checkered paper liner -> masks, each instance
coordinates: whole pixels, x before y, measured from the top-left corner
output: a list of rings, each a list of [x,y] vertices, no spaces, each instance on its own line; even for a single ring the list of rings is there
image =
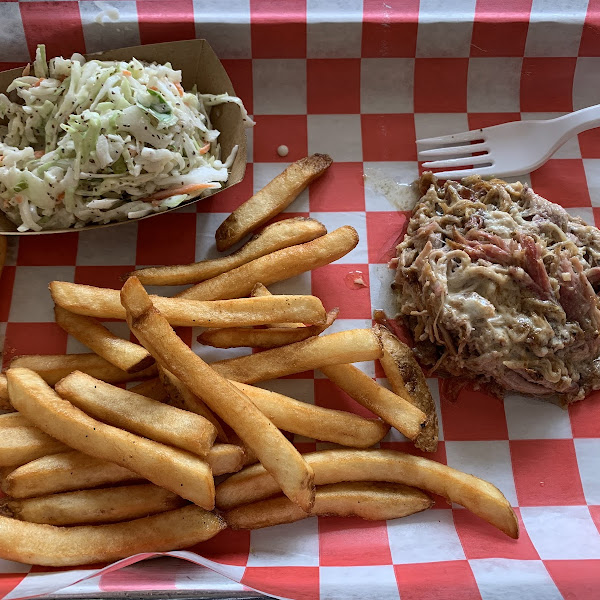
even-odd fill
[[[409,215],[394,206],[363,173],[376,172],[406,184],[419,174],[414,139],[491,125],[508,120],[554,116],[600,102],[600,0],[572,0],[566,8],[560,0],[454,0],[451,11],[437,0],[287,0],[233,0],[225,4],[200,0],[115,0],[86,1],[0,1],[0,69],[28,61],[37,43],[46,42],[49,56],[204,36],[219,55],[257,125],[250,135],[248,172],[243,183],[213,198],[161,217],[106,230],[10,240],[9,259],[0,279],[0,333],[4,366],[17,354],[78,352],[86,350],[54,324],[47,283],[55,279],[118,288],[121,274],[138,266],[181,263],[215,256],[214,231],[226,215],[292,161],[313,152],[330,153],[336,163],[283,214],[316,217],[331,230],[348,223],[359,231],[360,245],[336,263],[270,287],[274,293],[310,293],[320,296],[327,307],[340,306],[340,317],[332,330],[371,326],[372,308],[396,312],[389,286],[393,275],[386,264]],[[474,391],[463,392],[455,404],[440,396],[438,381],[429,381],[440,415],[440,446],[431,458],[496,483],[516,509],[522,537],[513,542],[460,507],[439,500],[431,511],[385,523],[353,519],[317,518],[252,532],[226,532],[173,558],[136,562],[148,554],[105,567],[98,565],[73,569],[47,569],[0,561],[0,598],[23,598],[41,594],[110,593],[129,590],[258,591],[275,596],[303,600],[339,598],[424,599],[588,599],[597,596],[600,582],[600,392],[564,411],[554,405],[510,395],[503,402]],[[600,224],[600,132],[593,130],[567,142],[544,167],[520,179],[531,182],[536,191],[592,223]],[[270,389],[322,406],[369,414],[322,376],[304,373],[264,384]],[[195,341],[197,331],[181,330],[185,340],[208,361],[247,352],[201,348]],[[416,452],[402,436],[393,430],[380,446]],[[349,271],[362,271],[368,287],[350,291],[343,280]],[[384,385],[383,372],[372,362],[359,366]],[[325,445],[297,437],[301,451],[317,450]],[[108,323],[117,334],[128,335],[124,323]],[[284,159],[275,150],[284,143],[291,151]],[[176,288],[150,288],[154,293],[175,293]]]

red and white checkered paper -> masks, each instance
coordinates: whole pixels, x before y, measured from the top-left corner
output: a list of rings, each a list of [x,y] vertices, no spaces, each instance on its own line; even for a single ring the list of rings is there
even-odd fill
[[[46,43],[49,56],[204,36],[218,53],[257,125],[251,133],[248,172],[241,184],[206,201],[154,219],[92,232],[11,239],[9,260],[0,282],[0,338],[4,344],[4,366],[15,354],[76,352],[84,349],[54,324],[47,282],[56,279],[119,288],[119,275],[138,266],[187,262],[216,256],[213,232],[226,215],[292,161],[313,152],[329,153],[336,161],[327,174],[294,202],[285,215],[315,216],[330,229],[349,223],[361,234],[359,246],[337,263],[272,286],[273,293],[313,293],[342,310],[334,330],[370,326],[372,308],[396,312],[389,286],[393,274],[385,265],[409,215],[398,211],[362,175],[372,167],[405,184],[419,174],[414,138],[450,133],[521,118],[546,118],[600,102],[600,0],[453,0],[452,4],[434,0],[231,0],[225,3],[205,0],[0,1],[0,67],[8,68],[28,61],[37,43]],[[386,523],[334,518],[315,518],[250,533],[228,531],[175,557],[131,564],[147,555],[98,571],[103,566],[52,570],[0,561],[0,598],[14,599],[60,591],[64,594],[173,589],[228,591],[254,590],[294,600],[357,599],[458,599],[588,600],[600,594],[600,392],[564,411],[554,405],[510,395],[502,402],[470,390],[455,403],[439,398],[440,446],[433,458],[491,481],[505,493],[520,518],[521,538],[514,542],[463,509],[439,500],[434,510]],[[546,165],[524,178],[541,194],[592,222],[600,223],[600,133],[596,129],[566,143]],[[265,384],[269,388],[321,406],[348,409],[362,414],[366,412],[324,378],[305,373]],[[343,284],[346,273],[362,270],[369,287],[351,291]],[[396,431],[381,446],[416,452]],[[208,350],[192,344],[208,360],[245,351]],[[383,374],[372,362],[361,367],[384,384]],[[323,446],[311,440],[297,439],[303,452]],[[275,149],[281,144],[289,145],[290,155],[281,159]],[[187,329],[183,334],[190,344],[198,333]],[[430,380],[432,392],[439,399],[438,381]],[[126,336],[124,324],[109,325]]]

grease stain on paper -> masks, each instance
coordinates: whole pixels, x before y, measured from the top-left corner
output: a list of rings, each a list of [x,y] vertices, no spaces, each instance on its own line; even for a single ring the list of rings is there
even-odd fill
[[[413,183],[401,182],[389,176],[381,169],[368,167],[364,171],[364,176],[365,187],[384,197],[389,202],[391,206],[400,211],[409,211],[413,209],[419,199],[418,191]]]

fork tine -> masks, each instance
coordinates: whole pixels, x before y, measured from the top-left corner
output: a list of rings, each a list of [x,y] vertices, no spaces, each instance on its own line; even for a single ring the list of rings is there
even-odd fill
[[[423,163],[423,168],[431,169],[435,169],[451,167],[473,166],[491,163],[490,154],[474,156],[469,156],[458,158],[433,161]]]
[[[468,176],[474,175],[487,176],[495,175],[497,174],[493,171],[493,167],[486,167],[479,169],[466,169],[450,171],[445,171],[433,173],[439,179],[447,179],[458,180]]]
[[[485,143],[481,143],[477,144],[473,144],[461,146],[453,146],[442,148],[436,148],[418,151],[418,156],[420,160],[433,159],[456,156],[459,156],[463,154],[472,154],[476,152],[489,151],[489,146]]]
[[[441,145],[474,141],[476,140],[485,138],[483,129],[478,129],[465,132],[430,138],[427,138],[416,140],[417,144],[437,146]]]

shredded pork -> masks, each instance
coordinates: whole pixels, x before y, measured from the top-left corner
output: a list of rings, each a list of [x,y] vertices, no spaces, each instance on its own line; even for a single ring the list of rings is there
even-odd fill
[[[405,238],[397,248],[397,271],[394,285],[402,316],[413,333],[419,358],[437,374],[472,380],[500,397],[507,391],[540,397],[556,399],[565,404],[584,398],[591,391],[600,388],[600,301],[595,291],[600,287],[600,231],[538,195],[525,184],[509,184],[500,180],[485,181],[476,176],[459,182],[448,181],[441,187],[432,174],[425,173],[419,183],[423,196],[413,212]]]

